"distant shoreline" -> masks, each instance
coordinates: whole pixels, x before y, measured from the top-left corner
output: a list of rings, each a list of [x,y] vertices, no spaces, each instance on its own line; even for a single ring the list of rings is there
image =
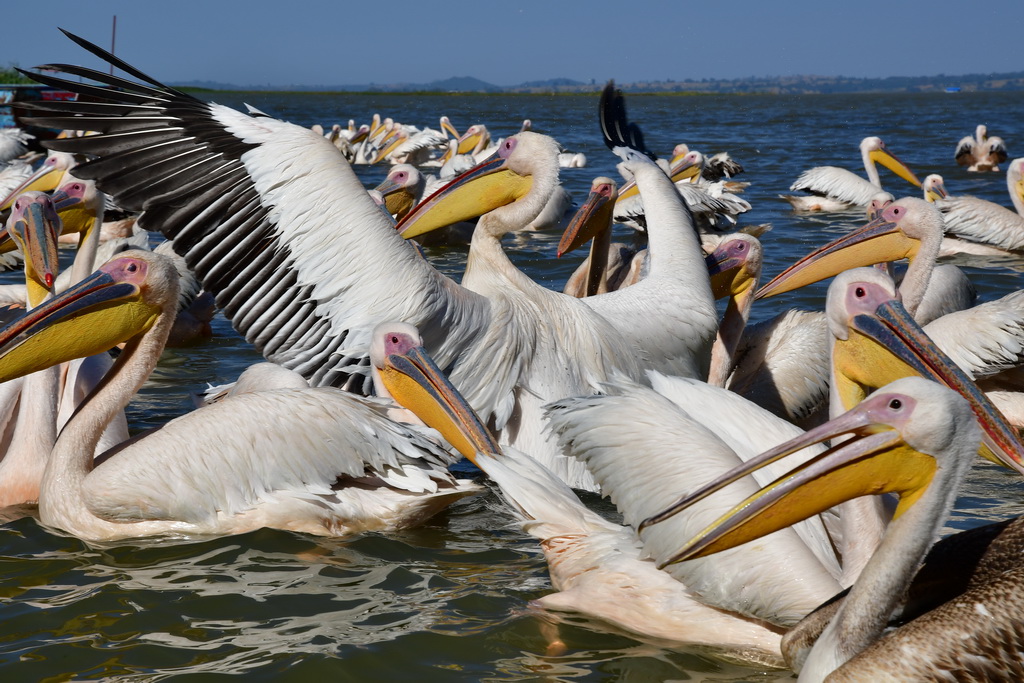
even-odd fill
[[[431,90],[417,91],[395,90],[298,90],[276,89],[220,89],[173,85],[176,89],[190,93],[221,93],[237,95],[253,94],[266,95],[339,96],[357,96],[446,97],[599,97],[600,91],[575,92],[463,91],[435,91]],[[921,95],[969,95],[978,93],[1013,92],[1024,92],[1024,87],[1018,89],[964,90],[954,92],[938,89],[926,91],[886,90],[846,91],[838,92],[777,92],[768,90],[762,91],[715,91],[630,91],[630,97],[696,97],[719,96],[816,96],[849,95],[910,94]]]

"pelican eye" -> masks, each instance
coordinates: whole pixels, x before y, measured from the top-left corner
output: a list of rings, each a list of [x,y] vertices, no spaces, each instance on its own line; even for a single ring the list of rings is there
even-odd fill
[[[890,409],[898,411],[902,408],[902,400],[894,398],[890,401],[888,405]]]
[[[856,297],[859,298],[863,298],[866,294],[866,290],[862,287],[857,287],[854,292]]]
[[[395,335],[394,334],[391,338],[391,342],[395,344],[396,344],[399,342],[399,338]]]
[[[132,273],[136,272],[138,269],[138,265],[134,263],[129,263],[126,268],[127,272]]]

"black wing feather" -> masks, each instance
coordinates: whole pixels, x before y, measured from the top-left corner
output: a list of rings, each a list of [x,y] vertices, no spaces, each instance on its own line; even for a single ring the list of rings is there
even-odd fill
[[[609,81],[602,92],[599,104],[599,121],[605,143],[612,151],[617,147],[627,147],[646,156],[652,160],[656,160],[657,156],[645,146],[641,129],[634,123],[630,123],[626,114],[625,99],[621,91],[615,88],[614,81]]]

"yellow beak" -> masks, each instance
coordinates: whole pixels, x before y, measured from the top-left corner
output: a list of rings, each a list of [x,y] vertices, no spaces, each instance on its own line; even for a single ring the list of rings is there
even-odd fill
[[[843,502],[863,495],[897,493],[900,499],[896,517],[910,508],[932,481],[938,466],[934,457],[915,450],[905,442],[899,430],[917,406],[915,398],[896,392],[882,391],[837,418],[750,460],[684,498],[668,510],[644,521],[642,528],[667,518],[750,473],[812,444],[848,434],[851,438],[811,459],[749,497],[700,533],[662,565],[705,556],[740,545],[801,521]]]
[[[877,149],[869,152],[869,157],[875,162],[884,166],[894,173],[908,182],[920,188],[922,183],[910,169],[901,161],[897,157],[887,150],[881,149]]]
[[[400,234],[407,239],[460,222],[476,218],[495,209],[513,202],[525,196],[532,188],[532,177],[520,175],[507,168],[505,159],[499,156],[483,162],[456,178],[419,204],[396,225]]]
[[[52,299],[28,311],[0,331],[0,381],[7,381],[70,360],[103,352],[148,330],[162,311],[159,307],[145,301],[139,283],[145,276],[145,263],[124,257],[112,260],[84,280]],[[122,271],[127,260],[135,264],[130,278],[124,278]]]
[[[403,354],[389,354],[380,373],[384,385],[398,403],[412,411],[426,424],[435,429],[464,456],[475,464],[477,452],[501,454],[501,450],[475,412],[440,370],[422,347],[416,347]]]
[[[920,248],[920,242],[902,232],[897,224],[879,217],[857,230],[833,241],[807,255],[781,273],[757,291],[755,298],[760,299],[791,291],[833,276],[850,268],[914,257]]]

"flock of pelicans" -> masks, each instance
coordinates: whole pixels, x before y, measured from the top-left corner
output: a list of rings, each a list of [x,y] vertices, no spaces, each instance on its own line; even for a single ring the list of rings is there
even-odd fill
[[[935,260],[950,250],[999,253],[1024,251],[1024,159],[1008,163],[1008,183],[1017,213],[969,197],[949,198],[937,176],[924,182],[924,197],[895,200],[881,189],[876,161],[917,186],[922,183],[875,137],[861,144],[868,179],[838,168],[811,169],[794,182],[793,206],[805,210],[863,206],[867,225],[811,253],[759,289],[761,245],[751,233],[726,233],[743,207],[733,178],[715,178],[703,156],[681,148],[669,163],[655,163],[611,83],[601,97],[601,129],[628,182],[599,177],[566,229],[559,253],[594,240],[572,296],[541,287],[512,265],[500,238],[531,225],[559,195],[560,146],[529,129],[490,145],[480,129],[447,139],[438,167],[469,153],[473,160],[435,191],[425,193],[412,134],[391,124],[319,132],[198,100],[161,84],[85,40],[70,38],[129,75],[128,79],[65,64],[45,67],[74,77],[33,76],[81,95],[77,101],[32,103],[35,124],[90,133],[54,139],[47,162],[8,199],[7,235],[24,253],[23,311],[0,332],[5,454],[0,462],[0,504],[37,503],[41,523],[95,543],[151,535],[189,538],[269,527],[329,535],[414,526],[482,486],[453,476],[447,467],[464,455],[488,475],[529,533],[540,539],[556,592],[538,600],[546,609],[580,613],[644,637],[703,646],[732,659],[792,667],[802,680],[1003,679],[1024,678],[1020,529],[1016,519],[935,541],[976,453],[1024,474],[1019,363],[1024,359],[1024,291],[971,309],[963,277]],[[156,430],[128,438],[122,410],[153,370],[182,310],[181,284],[191,274],[267,362],[248,369],[216,399]],[[133,250],[97,257],[106,198],[173,245],[171,254]],[[747,329],[751,302],[833,276],[824,313],[795,312]],[[461,285],[438,273],[411,241],[475,219],[468,232],[469,256]],[[957,161],[988,171],[1006,162],[1005,145],[980,129],[957,148]],[[396,164],[379,190],[367,193],[350,166],[387,159]],[[599,491],[613,500],[625,523],[612,523],[583,505],[572,489]],[[56,271],[59,234],[76,233],[80,251],[66,283]],[[643,254],[610,242],[611,224],[629,221],[647,237]],[[910,262],[897,288],[890,270],[871,266],[905,258]],[[714,301],[730,298],[721,321]],[[123,346],[111,368],[109,348]]]

